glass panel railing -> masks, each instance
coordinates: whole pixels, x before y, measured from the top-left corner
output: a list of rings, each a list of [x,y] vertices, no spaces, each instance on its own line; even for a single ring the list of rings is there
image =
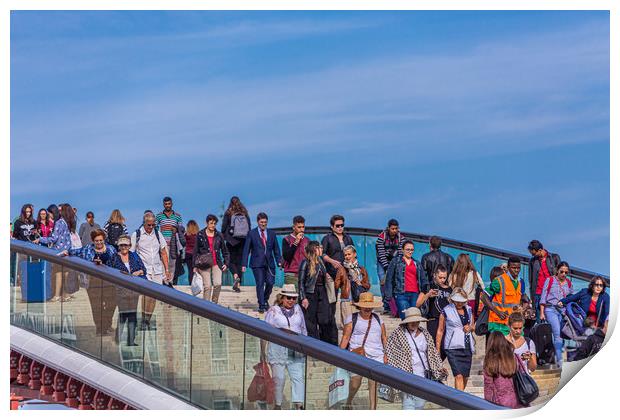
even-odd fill
[[[192,324],[191,385],[191,401],[195,404],[208,409],[243,409],[244,371],[245,356],[244,345],[244,334],[239,331],[202,317],[194,315]]]
[[[375,395],[375,382],[382,380],[414,393],[421,392],[434,401],[448,402],[451,408],[478,406],[493,407],[476,398],[461,393],[449,399],[454,390],[403,372],[383,374],[384,365],[350,354],[333,346],[308,337],[287,334],[263,322],[166,287],[73,257],[57,257],[47,250],[33,248],[31,257],[21,258],[17,252],[14,283],[11,287],[11,306],[12,324],[32,331],[122,370],[200,407],[210,409],[272,409],[277,404],[283,409],[338,409],[345,405],[352,409],[367,409],[375,405],[379,408],[400,408],[401,401],[388,402]],[[334,402],[330,392],[337,365],[343,365],[349,371],[347,392],[351,398]],[[266,396],[253,383],[257,377],[257,369],[273,378],[273,387]],[[408,399],[408,403],[421,407],[432,408],[415,399]],[[430,386],[441,386],[441,392],[426,390]]]

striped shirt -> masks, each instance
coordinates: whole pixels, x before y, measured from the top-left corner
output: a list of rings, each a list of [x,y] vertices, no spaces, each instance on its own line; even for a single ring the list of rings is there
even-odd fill
[[[179,231],[183,223],[181,215],[173,211],[171,215],[167,216],[164,212],[157,214],[156,219],[159,231],[161,232],[168,246],[170,245],[170,242],[173,235],[173,228],[176,228],[177,232]]]

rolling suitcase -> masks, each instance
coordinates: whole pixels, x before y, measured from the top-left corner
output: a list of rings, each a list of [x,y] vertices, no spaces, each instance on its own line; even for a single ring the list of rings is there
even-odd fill
[[[52,297],[51,273],[51,265],[46,262],[35,262],[21,261],[18,268],[21,273],[21,294],[23,302],[44,302],[48,300]]]
[[[536,347],[537,362],[539,366],[555,362],[555,351],[553,343],[553,335],[551,326],[548,322],[544,321],[536,324],[530,329],[529,338],[533,340]]]

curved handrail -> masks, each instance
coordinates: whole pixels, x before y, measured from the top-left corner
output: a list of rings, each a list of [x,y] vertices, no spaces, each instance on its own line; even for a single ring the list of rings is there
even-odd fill
[[[517,257],[525,264],[529,263],[530,256],[484,245],[442,237],[442,246],[447,246],[488,256],[504,259],[512,256]],[[599,275],[605,279],[608,284],[610,284],[610,277],[584,269],[571,266],[571,276],[579,278],[588,281],[595,275]],[[378,229],[351,227],[346,227],[346,233],[350,235],[373,236],[377,236],[384,230]],[[420,242],[428,242],[432,235],[408,232],[401,232],[401,234],[412,240]],[[331,232],[331,228],[326,226],[307,226],[304,231],[309,234],[326,234]],[[291,232],[291,227],[279,227],[273,229],[277,235],[285,235]]]
[[[377,362],[307,336],[289,334],[271,326],[263,321],[176,290],[124,274],[109,267],[96,265],[76,257],[61,257],[48,248],[12,239],[10,245],[11,251],[43,259],[83,273],[91,275],[116,285],[150,297],[253,336],[290,348],[322,361],[387,385],[404,392],[415,395],[449,409],[504,409],[481,398]]]

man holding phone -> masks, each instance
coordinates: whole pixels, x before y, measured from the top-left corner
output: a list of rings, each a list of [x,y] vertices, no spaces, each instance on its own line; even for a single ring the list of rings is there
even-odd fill
[[[284,284],[294,284],[297,291],[298,289],[298,277],[299,267],[305,256],[305,246],[309,243],[309,239],[305,235],[305,219],[300,215],[293,217],[292,233],[284,238],[282,241],[282,251],[284,274]]]

